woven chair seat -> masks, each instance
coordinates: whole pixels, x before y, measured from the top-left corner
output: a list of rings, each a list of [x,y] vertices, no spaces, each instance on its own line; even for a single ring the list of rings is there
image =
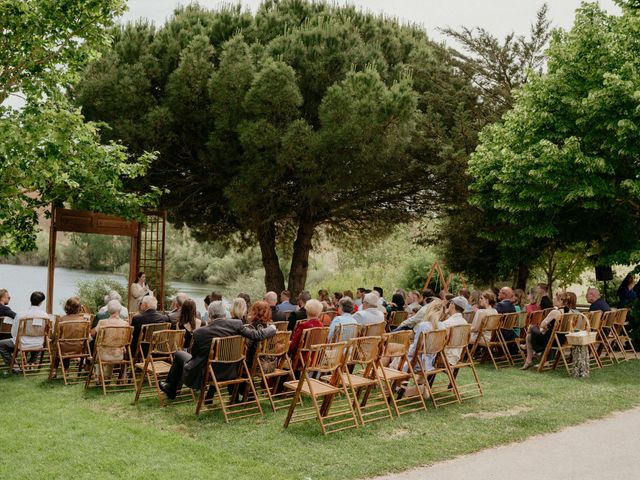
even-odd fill
[[[168,373],[171,367],[170,363],[163,361],[153,361],[153,367],[151,362],[147,366],[147,371],[151,373],[155,367],[156,374],[163,374]],[[140,362],[135,364],[136,368],[140,368],[140,369],[144,368],[144,362]]]
[[[339,393],[340,389],[318,380],[314,379],[307,379],[313,386],[314,393],[317,395],[326,395]],[[297,390],[299,381],[289,381],[282,384],[287,388],[293,390]],[[304,382],[301,389],[301,392],[307,395],[311,395],[308,382]]]
[[[409,373],[391,368],[386,367],[382,367],[382,369],[378,368],[378,375],[381,376],[386,375],[386,378],[390,381],[394,381],[400,379],[405,379],[411,377]]]

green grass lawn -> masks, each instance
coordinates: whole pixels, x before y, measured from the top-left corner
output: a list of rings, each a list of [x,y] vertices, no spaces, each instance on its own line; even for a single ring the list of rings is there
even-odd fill
[[[522,372],[514,368],[495,371],[485,366],[479,369],[486,396],[461,404],[409,415],[326,437],[321,436],[317,423],[296,424],[285,431],[282,427],[285,412],[272,413],[264,403],[266,417],[240,420],[225,426],[219,413],[207,413],[196,418],[193,405],[176,405],[161,409],[156,402],[148,401],[138,406],[132,405],[133,394],[113,394],[103,398],[97,390],[85,392],[81,386],[64,387],[61,383],[16,376],[0,379],[0,399],[3,415],[0,431],[0,478],[185,479],[352,479],[403,470],[537,434],[549,432],[640,404],[640,361],[633,361],[592,373],[592,378],[584,380],[569,379],[563,372]]]

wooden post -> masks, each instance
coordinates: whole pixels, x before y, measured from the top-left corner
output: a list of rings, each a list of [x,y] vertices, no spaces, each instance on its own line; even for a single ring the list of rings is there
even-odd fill
[[[161,253],[161,269],[160,292],[160,309],[164,312],[165,306],[165,250],[166,230],[167,212],[166,210],[162,210],[160,215],[162,219],[162,230]]]
[[[57,232],[55,224],[55,205],[52,204],[51,208],[50,229],[49,243],[48,260],[47,290],[46,299],[47,313],[52,314],[53,302],[54,282],[55,262],[56,242]]]
[[[128,310],[133,313],[130,291],[131,286],[136,280],[138,265],[139,233],[139,228],[138,232],[135,236],[131,236],[130,243],[129,273],[127,288],[127,295],[128,299],[127,302]]]

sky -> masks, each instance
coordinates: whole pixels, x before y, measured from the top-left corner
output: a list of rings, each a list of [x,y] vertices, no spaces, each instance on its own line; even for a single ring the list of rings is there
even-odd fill
[[[443,36],[437,29],[449,26],[457,29],[461,26],[474,27],[482,27],[500,38],[512,32],[519,34],[527,34],[537,11],[544,2],[543,0],[351,0],[347,1],[336,0],[336,5],[352,4],[375,13],[379,13],[398,18],[403,21],[420,24],[425,28],[430,38],[437,41],[445,40]],[[123,22],[145,18],[157,24],[163,23],[176,6],[191,3],[187,0],[128,0],[129,10],[123,18]],[[573,22],[575,9],[581,4],[581,0],[546,0],[549,7],[549,16],[554,26],[569,29]],[[241,4],[255,12],[261,0],[224,1],[216,0],[200,0],[198,3],[209,8],[214,8],[226,3]],[[612,0],[599,0],[600,5],[611,13],[620,13],[619,9]]]

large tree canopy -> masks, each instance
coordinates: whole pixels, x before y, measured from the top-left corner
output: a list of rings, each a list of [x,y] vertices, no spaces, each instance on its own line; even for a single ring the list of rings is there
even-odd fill
[[[69,106],[64,90],[77,79],[77,72],[107,39],[106,32],[114,17],[123,11],[123,1],[51,0],[3,0],[0,4],[0,24],[2,31],[0,42],[0,256],[33,249],[35,245],[39,209],[55,203],[131,217],[139,215],[141,208],[152,203],[153,195],[141,195],[123,192],[122,178],[135,178],[143,174],[152,157],[144,154],[136,162],[129,158],[124,147],[116,143],[102,144],[95,124],[86,123],[76,107]],[[23,100],[22,108],[12,108],[6,100],[15,95]]]
[[[313,235],[320,227],[330,234],[367,236],[389,228],[390,224],[407,221],[429,210],[449,205],[465,186],[459,180],[472,141],[467,126],[474,121],[477,98],[467,79],[451,66],[447,52],[429,41],[423,31],[349,8],[297,0],[265,1],[254,16],[238,7],[226,7],[210,12],[194,5],[181,9],[160,29],[144,23],[130,24],[116,30],[113,46],[88,68],[75,94],[87,117],[107,122],[111,127],[104,138],[121,140],[134,151],[159,150],[159,155],[145,181],[170,189],[162,200],[178,223],[185,223],[203,238],[229,238],[238,231],[260,245],[269,290],[285,287],[276,246],[281,244],[292,256],[288,288],[296,293],[304,287]]]
[[[578,10],[574,26],[569,32],[555,31],[548,54],[548,74],[532,77],[517,95],[513,110],[506,114],[503,123],[491,126],[482,131],[480,144],[469,164],[475,206],[495,210],[494,223],[507,226],[492,232],[503,246],[541,251],[549,244],[554,249],[584,241],[601,262],[630,261],[638,248],[638,230],[640,226],[640,145],[638,138],[640,119],[640,11],[636,2],[621,2],[623,16],[608,15],[595,4],[585,4]]]

